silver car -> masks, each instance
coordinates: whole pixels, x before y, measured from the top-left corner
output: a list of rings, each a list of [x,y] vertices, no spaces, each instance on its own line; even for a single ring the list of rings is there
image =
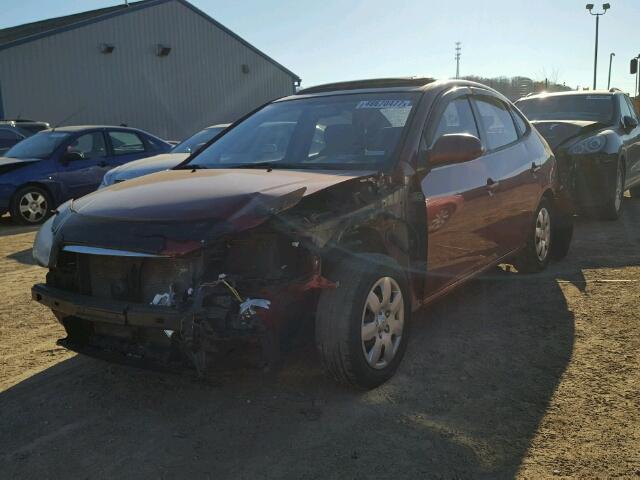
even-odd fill
[[[117,183],[153,173],[173,168],[185,160],[193,152],[212,139],[231,124],[218,124],[206,128],[190,137],[177,145],[168,153],[158,155],[127,163],[112,169],[104,175],[100,188],[103,188]]]

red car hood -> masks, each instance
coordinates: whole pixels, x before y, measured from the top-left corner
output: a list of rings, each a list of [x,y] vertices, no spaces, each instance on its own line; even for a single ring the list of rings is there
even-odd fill
[[[376,172],[283,170],[247,169],[210,169],[206,170],[174,170],[161,172],[120,183],[98,191],[74,201],[73,210],[82,216],[128,221],[175,222],[210,220],[225,220],[234,222],[259,217],[285,210],[297,204],[303,197],[340,183],[357,178],[371,175]]]

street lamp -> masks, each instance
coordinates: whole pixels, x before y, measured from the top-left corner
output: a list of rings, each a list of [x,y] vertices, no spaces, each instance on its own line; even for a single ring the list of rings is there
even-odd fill
[[[594,72],[593,89],[596,90],[597,78],[597,65],[598,43],[599,21],[599,17],[605,14],[610,7],[610,3],[604,3],[602,6],[603,11],[599,13],[593,13],[594,4],[587,4],[586,8],[592,16],[596,16],[595,46],[594,61]]]
[[[609,68],[608,77],[607,90],[610,90],[611,76],[612,60],[615,55],[616,54],[612,52],[610,55]]]

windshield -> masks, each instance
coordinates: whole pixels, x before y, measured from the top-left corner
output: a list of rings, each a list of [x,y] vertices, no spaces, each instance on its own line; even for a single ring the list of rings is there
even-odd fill
[[[202,145],[208,142],[224,129],[223,127],[213,127],[202,130],[177,145],[172,149],[172,153],[191,153],[198,149]]]
[[[44,159],[49,157],[62,142],[66,138],[71,134],[64,132],[48,131],[38,133],[21,141],[5,153],[5,157],[23,159],[33,158]]]
[[[188,166],[204,168],[245,167],[266,163],[273,168],[378,168],[393,156],[412,111],[417,102],[419,93],[391,93],[354,94],[311,98],[272,103],[246,119],[191,160]]]
[[[609,95],[566,95],[564,96],[545,96],[528,99],[519,100],[516,104],[529,120],[565,120],[596,121],[602,123],[608,124],[612,123],[614,110],[613,101],[613,96]]]

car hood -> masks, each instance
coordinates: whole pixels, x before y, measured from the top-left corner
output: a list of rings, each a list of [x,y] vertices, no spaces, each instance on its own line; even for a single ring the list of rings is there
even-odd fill
[[[0,174],[5,174],[20,168],[36,162],[40,161],[40,159],[23,159],[4,157],[0,157]]]
[[[63,213],[56,223],[56,245],[72,244],[163,255],[180,255],[196,249],[225,235],[244,231],[262,224],[277,214],[296,206],[303,198],[340,184],[375,175],[375,171],[328,171],[227,169],[205,170],[171,170],[152,174],[108,187],[74,201],[68,214]]]
[[[278,199],[292,196],[299,200],[318,191],[345,181],[368,175],[373,172],[350,172],[346,171],[316,172],[297,170],[211,169],[207,170],[169,170],[138,178],[103,189],[81,198],[73,203],[73,210],[80,215],[124,220],[154,222],[221,220],[258,213],[262,208],[273,213],[282,209]]]
[[[586,133],[598,130],[607,127],[601,123],[593,121],[554,120],[545,120],[543,121],[533,121],[531,122],[548,143],[550,147],[554,150],[569,140]]]
[[[0,167],[7,165],[21,164],[25,163],[24,164],[36,162],[41,160],[42,159],[34,158],[30,158],[24,159],[20,158],[0,157]]]
[[[115,182],[127,180],[141,176],[173,168],[178,165],[189,157],[189,153],[166,153],[130,162],[115,168],[110,172]]]

